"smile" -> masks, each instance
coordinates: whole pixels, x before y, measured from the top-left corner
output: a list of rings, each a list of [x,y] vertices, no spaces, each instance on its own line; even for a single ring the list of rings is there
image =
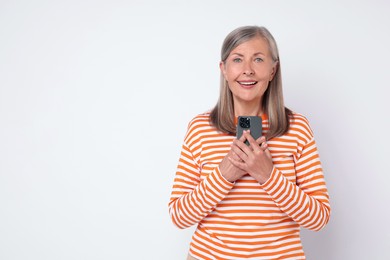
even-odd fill
[[[255,81],[244,81],[246,82],[242,81],[237,81],[238,83],[244,87],[250,87],[255,85],[259,82]]]

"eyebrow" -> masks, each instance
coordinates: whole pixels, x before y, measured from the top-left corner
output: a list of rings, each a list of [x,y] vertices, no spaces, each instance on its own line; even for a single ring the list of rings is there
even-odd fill
[[[256,52],[258,53],[254,53],[253,56],[261,55],[265,56],[265,54],[261,52]],[[239,53],[233,53],[230,55],[236,55],[241,57],[245,56]]]

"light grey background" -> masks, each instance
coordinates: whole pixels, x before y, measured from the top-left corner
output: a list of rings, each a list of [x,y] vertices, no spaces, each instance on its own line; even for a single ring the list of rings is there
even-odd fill
[[[389,46],[390,4],[387,0],[359,1],[202,1],[74,1],[8,1],[0,0],[0,260],[103,259],[185,259],[193,229],[179,230],[170,221],[167,206],[182,141],[189,121],[215,104],[218,94],[220,46],[227,33],[241,25],[264,25],[274,34],[280,49],[286,105],[309,118],[317,140],[331,198],[332,212],[330,223],[320,232],[302,231],[303,241],[308,259],[390,259],[389,201],[390,197],[388,160],[389,152]]]

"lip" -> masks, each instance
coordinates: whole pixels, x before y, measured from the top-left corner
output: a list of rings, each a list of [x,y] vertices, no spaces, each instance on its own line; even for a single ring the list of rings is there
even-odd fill
[[[237,82],[242,88],[249,89],[253,88],[258,82],[259,81],[249,80],[245,80],[243,81],[237,81]]]

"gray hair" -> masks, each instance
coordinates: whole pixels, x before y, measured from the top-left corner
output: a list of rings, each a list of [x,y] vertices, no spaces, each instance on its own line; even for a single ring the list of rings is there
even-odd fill
[[[245,27],[240,27],[234,30],[227,35],[223,43],[221,51],[221,61],[225,62],[232,50],[239,45],[252,39],[256,37],[260,37],[264,39],[268,42],[269,49],[272,58],[276,63],[279,59],[279,55],[277,46],[276,42],[274,38],[271,34],[265,27],[253,26],[243,26]]]
[[[281,72],[280,64],[279,53],[275,39],[265,27],[255,26],[244,26],[236,29],[227,35],[223,43],[221,51],[221,61],[225,63],[232,50],[241,44],[257,37],[261,37],[267,41],[270,53],[273,60],[277,65],[277,70],[266,91],[264,97],[262,107],[269,119],[270,130],[267,135],[268,138],[279,136],[287,132],[289,127],[289,116],[292,112],[287,108],[284,107]],[[234,111],[234,105],[232,93],[229,88],[228,83],[221,72],[220,89],[220,96],[217,104],[211,112],[210,117],[210,122],[220,131],[231,134],[235,134]]]

